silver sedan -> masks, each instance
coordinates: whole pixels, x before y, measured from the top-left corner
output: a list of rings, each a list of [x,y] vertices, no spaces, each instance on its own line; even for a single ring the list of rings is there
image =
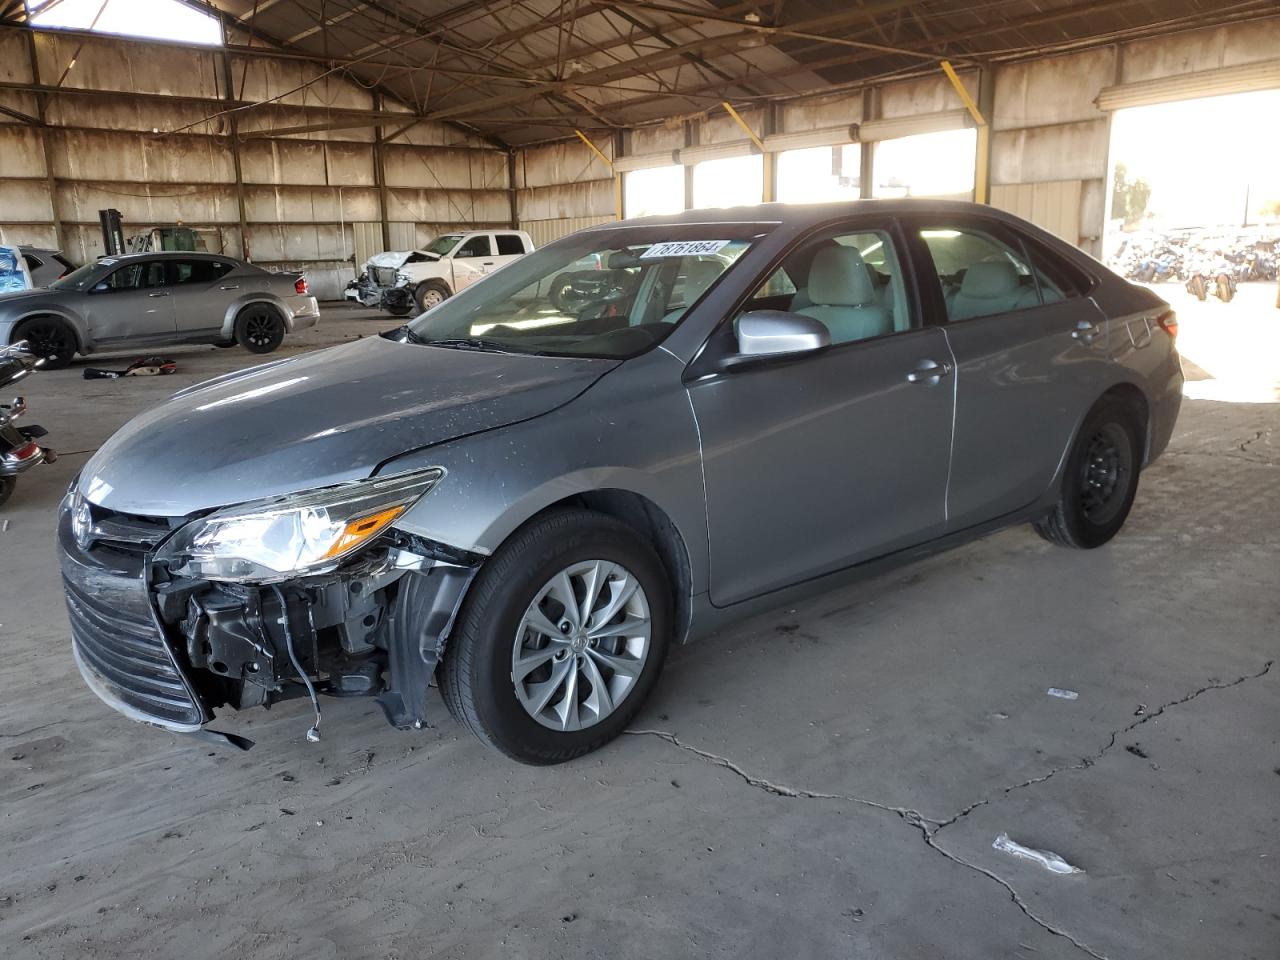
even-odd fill
[[[448,710],[489,745],[526,763],[560,762],[600,746],[627,726],[657,681],[667,649],[751,614],[1020,522],[1061,547],[1100,548],[1121,531],[1144,469],[1166,446],[1178,415],[1183,381],[1169,305],[1041,230],[990,207],[941,202],[871,201],[825,207],[772,205],[601,225],[555,242],[481,280],[396,331],[230,375],[182,392],[127,424],[89,460],[62,505],[59,536],[74,652],[88,685],[123,714],[176,731],[199,731],[222,703],[242,710],[303,694],[374,695],[397,728],[424,726],[433,674]],[[602,265],[591,277],[570,269],[588,257]]]
[[[46,358],[46,368],[65,367],[75,355],[120,348],[175,343],[210,343],[227,346],[238,344],[253,353],[269,353],[278,347],[286,334],[316,325],[319,315],[317,302],[309,293],[304,275],[272,272],[228,257],[194,252],[188,253],[153,253],[104,258],[73,271],[45,288],[0,295],[0,345],[27,341],[33,353]]]

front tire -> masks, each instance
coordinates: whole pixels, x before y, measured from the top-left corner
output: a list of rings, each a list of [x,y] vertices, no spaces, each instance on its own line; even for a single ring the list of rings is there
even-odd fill
[[[577,509],[546,514],[519,530],[482,569],[463,606],[439,672],[440,689],[451,714],[482,741],[517,761],[539,765],[561,763],[596,749],[618,735],[628,725],[653,688],[665,660],[672,623],[671,593],[665,570],[652,548],[629,528],[603,514]]]
[[[1047,516],[1032,524],[1041,537],[1056,545],[1081,549],[1092,549],[1107,543],[1119,532],[1129,514],[1136,492],[1141,460],[1141,430],[1131,409],[1116,399],[1106,399],[1094,408],[1084,422],[1067,461],[1059,501]]]
[[[237,316],[235,326],[235,339],[245,349],[254,354],[268,354],[277,349],[283,341],[286,331],[284,321],[275,309],[265,304],[252,304],[242,309]]]
[[[425,312],[433,308],[449,298],[450,292],[447,286],[442,282],[433,280],[421,283],[414,291],[414,296],[421,311]]]
[[[11,343],[27,341],[29,351],[44,360],[43,369],[50,370],[63,369],[67,367],[75,355],[77,346],[75,334],[69,325],[57,317],[43,316],[28,319],[18,324],[13,333]]]

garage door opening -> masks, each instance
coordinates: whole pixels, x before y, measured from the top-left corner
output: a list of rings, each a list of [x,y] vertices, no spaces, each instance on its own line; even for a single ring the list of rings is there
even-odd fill
[[[684,168],[677,164],[628,172],[624,174],[624,214],[626,218],[678,213],[684,210]]]
[[[760,203],[763,195],[763,157],[754,155],[714,159],[701,162],[694,166],[693,183],[693,208],[698,209],[727,207]]]
[[[779,201],[791,203],[816,203],[858,199],[860,195],[860,144],[846,144],[784,151],[777,156],[777,197]]]
[[[874,143],[873,169],[874,173],[873,198],[921,197],[972,200],[975,180],[976,154],[976,129],[967,128],[920,134]]]
[[[1277,398],[1276,351],[1280,348],[1280,313],[1277,309],[1277,262],[1280,258],[1280,161],[1280,89],[1193,99],[1117,110],[1112,117],[1108,207],[1104,252],[1109,267],[1136,282],[1148,284],[1179,311],[1179,346],[1188,365],[1188,395],[1237,400]]]

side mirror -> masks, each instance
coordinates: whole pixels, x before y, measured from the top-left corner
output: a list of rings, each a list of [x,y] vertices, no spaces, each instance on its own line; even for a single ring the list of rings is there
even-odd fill
[[[794,357],[823,350],[831,344],[830,332],[823,322],[805,315],[775,310],[761,310],[744,313],[734,322],[738,353],[723,360],[722,369],[732,369],[773,359]]]
[[[107,292],[110,288],[108,283],[104,280],[93,286],[90,291],[92,293],[102,293]]]

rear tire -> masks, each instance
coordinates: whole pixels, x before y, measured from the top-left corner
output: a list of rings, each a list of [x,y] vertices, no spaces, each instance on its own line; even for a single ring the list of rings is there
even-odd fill
[[[3,507],[12,494],[16,486],[16,477],[0,477],[0,507]]]
[[[512,536],[482,569],[467,596],[437,675],[449,712],[484,743],[520,762],[538,765],[561,763],[596,749],[623,732],[650,693],[665,660],[672,623],[672,599],[665,570],[651,546],[615,519],[585,509],[557,511],[535,519]],[[588,607],[586,585],[592,582],[602,583],[588,616],[555,599],[565,595],[556,584],[567,583],[576,603]],[[517,680],[517,660],[538,661]],[[594,685],[601,682],[607,696],[602,696]],[[644,641],[636,630],[648,631]]]
[[[1131,409],[1119,400],[1106,398],[1091,411],[1080,430],[1067,461],[1058,502],[1045,517],[1032,524],[1042,538],[1056,545],[1080,549],[1093,549],[1110,541],[1121,529],[1130,511],[1136,492],[1141,461],[1141,430]]]
[[[59,318],[50,316],[31,317],[17,325],[11,339],[12,344],[26,340],[31,353],[44,359],[43,369],[54,370],[67,368],[76,353],[77,343],[74,332],[68,324]]]
[[[1215,295],[1221,302],[1228,303],[1233,299],[1234,295],[1230,278],[1225,275],[1220,275],[1216,280],[1216,288]]]
[[[273,307],[265,304],[250,304],[242,309],[237,316],[235,324],[235,339],[245,349],[254,354],[269,354],[280,346],[284,338],[286,330],[284,321]]]

